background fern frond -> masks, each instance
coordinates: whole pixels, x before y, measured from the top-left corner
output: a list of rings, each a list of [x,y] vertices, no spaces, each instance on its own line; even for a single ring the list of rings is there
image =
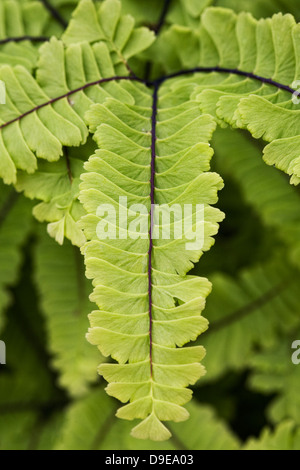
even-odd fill
[[[287,264],[284,254],[282,258],[243,271],[238,278],[222,274],[212,275],[213,291],[207,302],[205,313],[210,323],[210,328],[201,341],[208,352],[203,362],[208,372],[205,380],[213,380],[230,370],[238,370],[246,366],[258,346],[267,347],[277,343],[280,331],[293,332],[299,324],[299,316],[298,297],[300,277],[299,272]],[[247,336],[243,333],[247,331]]]
[[[299,334],[299,285],[300,249],[299,196],[297,185],[300,180],[300,147],[299,106],[293,98],[299,77],[299,13],[294,0],[163,0],[1,0],[0,5],[0,79],[6,81],[7,103],[0,106],[0,176],[9,187],[0,182],[0,339],[6,343],[6,365],[0,365],[0,449],[98,449],[105,450],[299,449],[299,365],[292,364],[292,344]],[[151,202],[166,208],[169,204],[204,203],[204,246],[186,251],[187,236],[180,240],[174,237],[176,223],[157,220]],[[144,204],[137,222],[134,208],[127,209],[132,235],[138,226],[144,236],[140,239],[99,239],[99,226],[106,220],[97,210],[105,202],[120,210],[119,194],[127,198],[128,205]],[[88,339],[102,354],[85,341],[92,289],[96,311],[91,312]],[[101,362],[99,372],[108,382],[106,392],[97,382],[96,362]],[[32,205],[35,218],[48,224],[48,232],[61,246],[47,236],[45,226],[39,229],[31,214]],[[152,236],[161,227],[170,229],[170,240]],[[127,231],[112,219],[109,227],[125,236]],[[228,214],[220,229],[214,250],[209,251],[224,214]],[[202,313],[213,281],[213,289],[203,318]],[[201,340],[197,339],[210,321],[211,327]],[[226,185],[215,208],[222,180]],[[199,384],[197,379],[203,375],[207,365],[208,373]],[[79,248],[85,257],[86,277]],[[125,405],[120,410],[114,396]]]
[[[218,172],[227,178],[239,185],[247,203],[252,206],[262,223],[276,234],[288,248],[290,261],[298,267],[300,264],[299,250],[300,230],[300,216],[299,209],[300,199],[298,189],[288,184],[285,176],[274,169],[265,165],[261,158],[262,144],[251,139],[246,134],[226,129],[218,129],[214,136],[213,144],[216,154],[215,164]]]
[[[276,397],[271,402],[267,411],[268,415],[272,422],[279,423],[286,419],[292,419],[298,426],[300,422],[299,403],[299,395],[298,393],[300,380],[298,366],[292,362],[292,355],[295,351],[292,347],[292,343],[299,338],[299,328],[295,328],[289,335],[281,335],[277,342],[273,347],[266,348],[261,352],[253,356],[249,362],[253,370],[249,383],[251,388],[266,394],[276,393]]]
[[[300,429],[291,421],[285,421],[278,425],[277,427],[273,432],[269,429],[265,429],[261,434],[259,439],[250,438],[244,448],[246,450],[295,450],[299,449],[300,443]]]
[[[8,288],[13,286],[17,282],[23,256],[22,253],[22,248],[28,237],[32,226],[31,216],[32,204],[23,197],[19,196],[12,188],[7,187],[0,183],[0,275],[0,331],[2,331],[4,324],[4,312],[8,305],[11,297]]]
[[[36,66],[38,58],[38,48],[43,41],[47,40],[48,32],[49,15],[40,2],[36,1],[30,1],[23,3],[17,0],[2,0],[0,7],[0,65],[21,65],[31,72]],[[19,40],[25,37],[29,38],[26,40]]]
[[[45,316],[50,352],[54,354],[53,365],[59,372],[59,383],[73,396],[80,396],[87,392],[90,384],[96,381],[96,369],[100,359],[99,354],[87,342],[85,337],[88,326],[87,314],[91,311],[91,305],[88,299],[92,287],[85,277],[83,260],[77,247],[72,246],[69,242],[60,247],[44,233],[41,230],[36,250],[36,282],[41,298],[42,312]]]
[[[287,13],[291,13],[299,22],[299,11],[296,3],[292,0],[274,0],[271,2],[267,2],[264,0],[218,0],[214,5],[222,7],[230,8],[238,12],[246,11],[252,13],[255,17],[259,19],[263,17],[269,17],[278,12]]]
[[[103,389],[95,390],[86,398],[77,402],[68,410],[65,422],[60,435],[58,437],[56,445],[59,450],[69,449],[92,450],[186,450],[190,449],[199,450],[207,449],[211,450],[220,449],[237,449],[239,444],[238,440],[228,429],[222,421],[218,419],[209,407],[190,404],[188,408],[193,418],[185,423],[171,424],[173,437],[170,441],[162,443],[150,441],[138,441],[129,435],[130,424],[114,419],[116,408],[115,402],[105,394]],[[199,423],[203,423],[201,433],[196,435],[195,430],[199,425]],[[195,436],[191,442],[191,435]]]

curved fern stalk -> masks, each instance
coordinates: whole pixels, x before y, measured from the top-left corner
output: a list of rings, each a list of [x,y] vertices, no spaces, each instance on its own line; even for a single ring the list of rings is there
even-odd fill
[[[132,435],[141,439],[164,440],[170,438],[170,433],[161,421],[181,421],[187,419],[188,413],[182,406],[191,399],[191,391],[185,388],[190,384],[194,384],[205,371],[199,363],[205,354],[202,346],[181,348],[207,329],[207,321],[200,315],[212,285],[206,279],[186,274],[212,244],[223,214],[209,205],[217,202],[217,192],[224,185],[217,174],[207,172],[212,151],[208,143],[215,129],[215,123],[211,117],[200,113],[198,103],[190,101],[173,106],[173,99],[167,87],[156,84],[153,92],[145,86],[130,83],[136,104],[129,105],[110,98],[102,105],[94,105],[86,115],[99,148],[84,166],[87,172],[82,177],[80,198],[88,214],[81,219],[88,242],[82,249],[85,256],[88,278],[93,279],[94,291],[90,299],[101,309],[90,314],[91,328],[88,337],[89,341],[98,346],[104,356],[112,356],[119,364],[101,364],[99,371],[109,383],[106,392],[124,402],[131,402],[118,411],[117,416],[127,419],[141,418],[142,422],[133,429]],[[182,238],[175,237],[175,222],[162,222],[171,229],[169,239],[153,238],[161,223],[156,218],[154,204],[169,207],[177,203],[182,209],[185,204],[192,204],[193,213],[192,229],[204,228],[204,243],[189,250],[185,247],[191,234],[187,229]],[[128,218],[128,227],[118,221],[110,223],[121,234],[115,239],[100,240],[97,235],[101,218],[97,209],[103,204],[110,204],[116,211],[125,210]],[[198,204],[204,204],[204,222],[197,219]],[[131,237],[133,228],[138,222],[140,235]],[[120,197],[127,197],[127,209]],[[137,212],[142,211],[137,222]],[[177,223],[183,223],[183,215]]]

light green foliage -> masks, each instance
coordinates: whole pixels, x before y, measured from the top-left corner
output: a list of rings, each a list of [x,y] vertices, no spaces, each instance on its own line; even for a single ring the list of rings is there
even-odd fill
[[[174,225],[170,226],[170,239],[155,239],[151,266],[149,255],[149,232],[151,153],[151,123],[153,100],[151,93],[145,86],[124,84],[125,89],[131,90],[135,105],[126,105],[110,99],[103,105],[95,105],[87,115],[99,149],[85,166],[80,198],[88,215],[81,219],[88,242],[83,248],[86,260],[87,276],[93,279],[95,288],[91,298],[101,310],[90,315],[92,327],[88,337],[90,342],[97,345],[104,356],[111,355],[119,364],[103,364],[98,370],[110,384],[107,389],[108,393],[129,404],[118,410],[118,416],[127,419],[140,418],[144,420],[131,431],[134,437],[163,440],[171,436],[160,421],[181,421],[187,419],[188,414],[182,406],[190,399],[191,393],[183,388],[194,383],[204,372],[199,363],[205,353],[201,347],[178,349],[207,329],[207,322],[200,316],[205,298],[210,291],[210,284],[206,279],[186,275],[203,252],[210,248],[223,215],[220,211],[209,206],[217,201],[217,192],[223,185],[219,175],[207,172],[212,153],[208,143],[215,128],[213,120],[208,116],[199,114],[197,102],[190,102],[172,105],[172,98],[168,87],[161,87],[159,95],[156,133],[157,171],[155,178],[155,204],[171,206],[175,204],[192,204],[194,216],[199,210],[197,204],[204,204],[204,246],[187,251],[188,234],[177,240],[174,236]],[[131,239],[99,240],[96,227],[100,221],[97,211],[100,205],[109,203],[119,212],[119,196],[127,197],[128,231],[136,218],[132,204],[143,204],[147,210],[140,218],[142,237],[136,240]],[[152,278],[152,301],[149,296],[148,269]],[[194,230],[200,227],[195,217],[192,225]],[[124,231],[117,221],[117,229]],[[149,327],[152,332],[149,339]]]
[[[191,27],[196,27],[199,25],[200,17],[206,7],[208,7],[212,2],[212,0],[181,0],[179,1],[171,2],[171,5],[169,14],[167,17],[167,23],[181,25]]]

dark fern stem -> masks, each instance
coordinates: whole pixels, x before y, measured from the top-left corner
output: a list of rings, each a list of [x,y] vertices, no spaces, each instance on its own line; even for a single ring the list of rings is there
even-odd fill
[[[64,149],[63,149],[66,162],[67,171],[70,184],[74,183],[73,182],[73,177],[71,168],[71,164],[69,156],[69,152],[68,147],[64,147]]]
[[[26,36],[15,37],[11,37],[3,39],[0,40],[0,45],[2,45],[13,42],[17,43],[25,41],[38,42],[45,42],[49,41],[50,38],[45,36],[34,36],[24,35]]]
[[[164,0],[164,3],[162,11],[159,19],[156,25],[152,28],[156,35],[157,36],[159,35],[166,21],[166,17],[167,17],[172,0]],[[149,60],[146,64],[145,69],[145,79],[148,81],[151,73],[152,65],[150,61]]]
[[[154,86],[152,106],[151,131],[151,161],[150,190],[150,217],[149,240],[148,263],[148,284],[149,306],[149,330],[150,352],[150,361],[151,377],[153,372],[152,351],[153,344],[152,341],[153,319],[152,304],[152,266],[153,244],[154,213],[155,207],[155,175],[156,153],[156,129],[157,121],[158,99],[158,94],[160,83],[156,83]]]
[[[78,92],[83,91],[93,86],[119,80],[130,80],[135,81],[146,84],[145,81],[140,79],[136,77],[124,76],[116,76],[112,77],[100,79],[96,81],[88,83],[74,90],[71,90],[63,95],[59,96],[39,105],[17,117],[1,125],[0,126],[0,130],[15,122],[17,122],[27,116],[49,105],[55,104],[57,102],[61,100],[69,97]]]
[[[165,23],[167,15],[168,15],[172,0],[165,0],[164,3],[162,12],[158,22],[154,27],[153,29],[156,35],[160,35],[159,34]]]
[[[65,28],[67,27],[67,21],[65,20],[57,9],[53,7],[49,1],[50,0],[40,0],[41,2],[48,11],[49,11],[53,18]]]

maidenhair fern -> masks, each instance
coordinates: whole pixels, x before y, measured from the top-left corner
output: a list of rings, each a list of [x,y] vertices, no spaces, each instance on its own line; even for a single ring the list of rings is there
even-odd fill
[[[30,243],[35,243],[35,277],[53,368],[59,375],[58,383],[73,397],[84,396],[95,381],[96,362],[102,361],[98,371],[108,384],[105,391],[125,405],[116,411],[113,400],[105,396],[102,387],[73,405],[62,428],[59,417],[49,421],[43,431],[48,437],[59,428],[64,441],[55,448],[110,448],[112,439],[96,430],[97,413],[103,413],[101,428],[112,413],[128,421],[136,420],[130,435],[143,440],[165,441],[180,429],[184,443],[191,438],[192,421],[173,425],[188,418],[204,422],[202,437],[196,436],[191,448],[237,448],[238,442],[220,423],[212,429],[213,415],[195,404],[184,406],[192,398],[191,384],[197,392],[198,379],[205,374],[204,364],[210,374],[204,384],[223,376],[228,369],[237,371],[250,365],[257,371],[250,382],[261,391],[277,379],[265,377],[277,352],[278,342],[299,327],[298,297],[299,287],[299,196],[295,188],[300,183],[300,112],[298,103],[300,71],[300,26],[291,14],[278,13],[270,18],[256,19],[249,13],[236,13],[228,8],[235,0],[220,0],[215,8],[210,0],[166,1],[158,20],[153,7],[148,16],[149,2],[132,0],[79,0],[46,2],[5,0],[0,4],[0,79],[6,84],[6,103],[0,106],[0,176],[3,181],[0,196],[0,328],[4,322],[1,315],[8,303],[7,287],[15,283],[20,262],[20,248],[28,236],[32,221],[27,212],[33,205],[24,196],[36,202],[33,213],[38,222],[48,222],[48,233],[56,242],[37,230]],[[258,265],[249,253],[249,264],[237,275],[215,272],[208,281],[209,252],[225,214],[215,206],[225,177],[238,186],[245,206],[249,206],[269,236],[266,254]],[[282,395],[271,411],[275,423],[292,415],[285,403],[297,402],[272,385]],[[273,437],[266,432],[261,440],[271,447],[281,433],[290,437],[295,426],[289,423],[278,428]],[[60,404],[61,394],[52,390],[51,375],[44,374],[39,383]],[[258,16],[266,15],[261,0],[254,0],[251,9]],[[209,326],[202,313],[213,285],[213,291],[206,310],[212,328],[199,339]],[[278,374],[298,383],[298,375],[283,368]],[[31,430],[36,413],[24,416],[24,429]],[[89,315],[90,325],[87,340],[99,348],[102,357],[84,340]],[[9,390],[12,378],[0,380],[1,390]],[[128,426],[118,421],[113,425],[127,436]],[[28,351],[28,374],[37,358]],[[37,389],[28,390],[29,400],[36,400]],[[267,145],[254,145],[250,138],[265,140]],[[211,433],[215,445],[205,441],[205,432]],[[12,396],[24,403],[17,386]],[[125,448],[132,448],[132,437],[126,437]],[[166,220],[164,215],[171,208],[174,218]],[[299,445],[297,431],[290,447]],[[291,187],[278,169],[290,176]],[[253,440],[245,447],[260,448]],[[25,369],[15,381],[25,380]],[[25,316],[23,320],[33,326],[35,322]],[[264,350],[253,358],[257,346]],[[79,442],[78,426],[84,430]],[[93,313],[89,298],[97,306]]]
[[[88,277],[94,279],[94,292],[91,298],[101,309],[90,316],[92,326],[88,338],[106,356],[110,355],[121,364],[103,364],[98,371],[110,382],[108,393],[129,404],[118,411],[118,416],[128,419],[141,418],[145,420],[132,431],[135,437],[163,440],[171,436],[159,420],[178,421],[186,419],[188,413],[180,406],[189,401],[191,394],[183,388],[195,382],[204,372],[198,363],[204,355],[203,347],[178,349],[207,329],[207,322],[200,315],[211,286],[206,279],[185,274],[202,254],[201,246],[187,252],[188,234],[181,239],[154,240],[151,235],[158,226],[148,222],[148,212],[154,221],[154,205],[192,204],[195,216],[199,204],[205,204],[204,251],[212,245],[211,236],[217,232],[217,224],[224,217],[219,211],[210,207],[217,199],[217,190],[222,188],[222,181],[218,175],[206,172],[212,152],[208,144],[215,126],[211,117],[200,113],[198,103],[184,102],[173,107],[169,89],[155,87],[153,94],[144,86],[130,85],[135,105],[122,104],[112,99],[106,101],[105,105],[94,105],[86,116],[95,131],[95,138],[100,150],[84,165],[87,172],[83,177],[80,198],[88,215],[81,219],[89,242],[82,248],[85,255]],[[147,209],[147,213],[142,214],[140,238],[135,241],[131,239],[100,241],[97,236],[97,226],[100,221],[97,211],[101,204],[110,202],[119,211],[119,196],[127,197],[129,232],[134,213],[133,204],[143,204]],[[193,163],[180,170],[189,159]],[[138,175],[135,181],[132,177],[135,171]],[[117,230],[125,230],[118,224]],[[174,234],[174,226],[169,231]]]

